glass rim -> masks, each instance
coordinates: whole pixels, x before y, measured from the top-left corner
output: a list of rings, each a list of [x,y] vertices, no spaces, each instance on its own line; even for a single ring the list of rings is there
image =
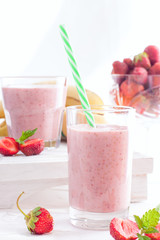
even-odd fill
[[[123,77],[127,76],[130,76],[143,77],[143,75],[131,74],[111,74],[111,76],[114,76],[117,77],[115,76],[119,77],[117,76],[122,77],[125,76]],[[160,74],[148,74],[147,77],[160,77]]]
[[[72,106],[67,106],[66,109],[68,110],[79,111],[86,112],[84,111],[94,112],[92,111],[97,112],[106,112],[104,111],[112,113],[116,112],[120,113],[135,112],[135,109],[131,107],[127,106],[121,106],[105,105],[90,105],[91,108],[83,109],[82,105],[76,105]]]
[[[67,77],[62,75],[55,75],[47,76],[43,75],[45,76],[41,75],[40,76],[36,75],[38,76],[34,75],[33,76],[31,75],[29,76],[0,76],[0,79],[16,79],[25,78],[23,79],[30,78],[37,79],[38,78],[42,79],[45,78],[49,79],[50,78],[60,78],[67,79]]]
[[[42,75],[38,76],[34,75],[35,76],[0,76],[0,80],[1,84],[0,85],[3,87],[10,87],[10,85],[15,85],[13,86],[20,85],[30,85],[34,83],[36,83],[36,85],[42,85],[42,81],[43,81],[43,85],[52,85],[52,83],[50,82],[54,81],[56,85],[57,84],[67,86],[67,77],[62,75],[48,76]],[[48,84],[47,82],[48,80]]]

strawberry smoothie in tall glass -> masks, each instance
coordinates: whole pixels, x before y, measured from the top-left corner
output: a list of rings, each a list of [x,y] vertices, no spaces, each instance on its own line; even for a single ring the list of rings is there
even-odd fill
[[[20,79],[17,84],[17,79],[8,79],[9,84],[5,84],[5,78],[2,87],[2,91],[4,107],[5,113],[9,136],[13,137],[17,139],[21,136],[22,131],[31,130],[38,128],[34,136],[36,138],[42,138],[45,142],[47,146],[58,146],[60,141],[61,133],[61,129],[66,96],[66,82],[65,78],[60,79],[56,78],[37,78],[32,79],[38,81],[31,84],[28,78]]]
[[[73,122],[73,114],[77,115],[78,110],[74,108],[67,108],[68,120],[68,127],[67,136],[68,150],[69,172],[69,194],[70,208],[71,222],[75,225],[86,228],[91,228],[100,229],[107,228],[107,224],[112,218],[117,216],[124,217],[128,216],[128,210],[130,202],[131,188],[131,169],[132,163],[131,159],[130,138],[130,126],[126,122],[131,120],[128,115],[134,115],[132,109],[126,108],[116,108],[117,110],[110,107],[103,107],[103,110],[97,110],[103,117],[103,123],[96,124],[95,129],[87,124],[84,124]],[[106,119],[106,124],[104,124],[104,116]]]

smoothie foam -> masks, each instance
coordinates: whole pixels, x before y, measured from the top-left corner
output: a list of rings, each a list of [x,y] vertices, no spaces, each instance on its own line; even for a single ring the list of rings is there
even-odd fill
[[[120,211],[128,208],[130,201],[130,184],[131,178],[130,173],[131,161],[128,161],[129,154],[128,149],[129,139],[128,128],[124,126],[108,125],[100,125],[95,128],[93,128],[86,124],[79,125],[68,126],[67,141],[68,145],[69,167],[69,178],[70,206],[75,209],[91,212],[99,212],[103,213]]]

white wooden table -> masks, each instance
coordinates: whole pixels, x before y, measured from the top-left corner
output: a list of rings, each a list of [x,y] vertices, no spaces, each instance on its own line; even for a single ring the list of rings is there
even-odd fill
[[[1,193],[0,202],[0,208],[15,208],[15,202],[18,195],[23,191],[26,193],[21,200],[25,207],[31,207],[35,204],[38,203],[42,205],[45,203],[47,208],[62,207],[68,207],[68,185],[67,152],[67,148],[66,143],[61,143],[60,147],[56,149],[48,150],[48,149],[44,151],[39,155],[27,157],[22,154],[18,154],[17,156],[8,157],[4,157],[0,156],[0,195]],[[147,175],[152,172],[153,168],[153,159],[151,158],[141,156],[138,154],[134,154],[133,164],[132,179],[132,192],[131,196],[132,202],[141,201],[147,199]]]
[[[53,208],[49,210],[53,217],[55,222],[54,228],[52,232],[48,234],[37,236],[29,234],[31,233],[27,229],[25,224],[23,215],[16,209],[6,209],[0,210],[0,239],[5,240],[26,240],[31,239],[35,240],[39,239],[46,240],[85,240],[95,240],[99,239],[104,240],[113,240],[108,231],[99,231],[85,230],[77,228],[71,225],[69,219],[68,208]],[[130,207],[130,218],[132,218],[134,214],[141,216],[145,213],[144,212],[155,207],[158,202],[158,197],[160,200],[160,194],[156,195],[157,198],[155,198],[155,189],[158,187],[155,185],[150,185],[151,191],[149,196],[152,197],[145,202],[137,203],[132,203]],[[26,213],[31,209],[23,209]]]
[[[0,239],[5,240],[15,240],[40,239],[47,240],[51,239],[58,240],[81,240],[95,240],[99,239],[104,240],[113,240],[108,231],[96,231],[77,229],[70,224],[68,210],[68,188],[67,153],[66,143],[62,143],[60,148],[43,152],[39,155],[30,157],[27,157],[20,155],[13,157],[1,157],[0,160],[0,233]],[[134,214],[140,215],[144,213],[147,209],[155,207],[159,203],[160,197],[160,193],[156,194],[160,183],[147,184],[147,175],[153,171],[153,159],[144,157],[134,154],[132,178],[132,201],[130,209],[130,217]],[[24,218],[16,207],[16,198],[23,190],[25,192],[20,201],[21,208],[27,213],[36,206],[41,206],[49,209],[55,221],[55,226],[52,233],[40,236],[31,235],[26,228]],[[143,202],[136,202],[139,201],[140,200]],[[145,201],[141,200],[148,199]]]

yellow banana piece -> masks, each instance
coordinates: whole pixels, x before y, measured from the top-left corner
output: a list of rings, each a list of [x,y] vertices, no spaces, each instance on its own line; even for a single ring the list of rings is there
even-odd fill
[[[81,104],[77,90],[75,86],[68,86],[67,91],[66,103],[66,107],[71,106],[77,105],[81,105]],[[88,99],[90,105],[102,105],[104,104],[101,98],[95,93],[89,90],[86,90],[86,92]],[[64,140],[67,135],[66,118],[66,111],[65,109],[64,114],[63,120],[62,133],[63,138]],[[94,116],[96,124],[99,123],[104,123],[106,122],[104,116],[97,113],[95,113]],[[84,123],[86,123],[86,119],[84,115],[83,117],[84,119]]]
[[[68,86],[67,91],[66,106],[71,106],[76,104],[75,101],[78,101],[78,104],[77,103],[76,105],[80,105],[81,105],[79,97],[78,92],[75,86]],[[87,89],[86,88],[86,92],[88,99],[90,105],[102,105],[104,104],[101,98],[95,93]],[[73,104],[72,102],[73,100]]]
[[[8,133],[6,121],[4,120],[0,125],[0,136],[8,136]]]
[[[3,108],[2,101],[0,99],[0,118],[5,118],[4,109]]]

